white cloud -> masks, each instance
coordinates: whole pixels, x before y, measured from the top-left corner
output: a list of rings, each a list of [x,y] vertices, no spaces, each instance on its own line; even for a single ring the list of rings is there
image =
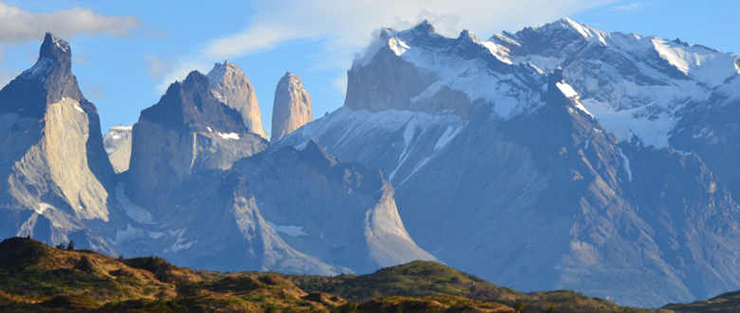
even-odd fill
[[[79,34],[100,34],[123,35],[140,24],[137,18],[130,16],[110,16],[98,14],[91,10],[79,7],[67,10],[48,13],[35,13],[22,10],[17,7],[10,6],[0,1],[0,41],[7,43],[12,42],[20,42],[36,40],[43,38],[44,33],[49,31],[63,38],[69,38]]]
[[[270,49],[284,42],[296,39],[313,38],[324,40],[327,44],[327,56],[337,67],[348,67],[353,55],[358,52],[371,40],[372,36],[380,27],[407,28],[426,18],[434,24],[438,32],[452,37],[463,29],[469,29],[484,38],[504,29],[517,29],[523,26],[541,24],[594,7],[612,4],[621,0],[403,0],[255,0],[252,20],[243,30],[206,43],[191,55],[180,60],[173,71],[167,76],[159,89],[164,90],[168,84],[176,79],[182,79],[191,69],[206,70],[212,63],[235,58]]]
[[[285,41],[304,37],[312,35],[311,32],[289,27],[281,25],[260,25],[258,24],[242,32],[209,42],[203,52],[204,57],[212,59],[220,59],[237,57],[246,54],[271,49],[277,44]]]

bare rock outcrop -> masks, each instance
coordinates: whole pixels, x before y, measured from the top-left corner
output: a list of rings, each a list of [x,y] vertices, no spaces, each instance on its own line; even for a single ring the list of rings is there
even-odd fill
[[[114,172],[104,150],[98,115],[95,106],[84,98],[71,71],[71,50],[68,42],[46,33],[36,65],[18,76],[0,91],[0,143],[3,147],[0,151],[0,217],[14,226],[4,228],[1,235],[30,235],[54,244],[68,242],[74,233],[80,245],[98,246],[102,243],[88,235],[86,225],[89,221],[109,221],[108,200],[114,177]]]
[[[272,115],[272,122],[271,141],[277,141],[313,120],[310,97],[303,85],[300,77],[288,71],[281,79],[277,85]]]
[[[261,151],[266,147],[266,139],[250,130],[242,112],[227,105],[213,94],[209,78],[194,70],[184,81],[172,84],[158,103],[142,112],[139,120],[133,127],[133,139],[131,161],[128,177],[127,193],[136,203],[144,205],[152,205],[167,198],[167,193],[176,193],[179,187],[196,173],[211,170],[225,170],[230,168],[233,162]]]
[[[223,64],[217,63],[207,75],[210,82],[211,91],[216,98],[227,106],[235,110],[241,114],[244,122],[250,132],[267,139],[262,122],[261,114],[254,88],[241,69],[236,64],[226,61]]]

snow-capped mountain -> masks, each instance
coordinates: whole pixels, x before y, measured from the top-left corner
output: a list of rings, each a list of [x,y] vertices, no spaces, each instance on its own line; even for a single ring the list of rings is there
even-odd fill
[[[734,199],[734,182],[740,175],[731,157],[739,156],[736,141],[738,78],[737,56],[704,47],[631,34],[608,33],[565,19],[539,27],[496,35],[484,42],[464,30],[457,39],[437,35],[429,21],[403,32],[385,28],[349,71],[345,106],[288,136],[279,144],[297,146],[313,139],[340,159],[382,169],[395,187],[401,215],[412,237],[442,261],[495,282],[523,289],[574,289],[627,304],[650,305],[701,298],[740,288],[740,222],[740,208]]]
[[[607,33],[575,22],[567,18],[539,28],[527,28],[514,34],[504,33],[491,37],[491,45],[502,60],[514,64],[530,64],[545,73],[562,66],[565,75],[578,92],[583,103],[596,117],[602,125],[621,141],[640,140],[643,145],[664,148],[669,146],[669,139],[677,123],[686,111],[697,105],[710,103],[717,104],[722,102],[716,98],[737,98],[740,93],[737,82],[739,74],[740,55],[720,52],[700,45],[690,45],[679,40],[670,41],[655,37],[621,33]]]

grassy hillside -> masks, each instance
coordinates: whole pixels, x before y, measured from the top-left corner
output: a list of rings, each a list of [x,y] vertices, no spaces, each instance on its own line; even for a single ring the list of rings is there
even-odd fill
[[[11,238],[0,243],[0,312],[215,312],[497,312],[644,312],[648,310],[621,307],[605,300],[591,298],[569,291],[525,293],[498,286],[438,263],[421,261],[387,268],[372,274],[357,276],[344,275],[335,277],[303,276],[256,272],[224,273],[209,271],[197,271],[174,266],[159,258],[116,259],[88,251],[74,251],[50,247],[42,243],[27,238]],[[693,304],[668,306],[659,312],[731,312],[739,306],[737,293]]]
[[[673,304],[665,306],[665,309],[677,312],[685,313],[692,312],[707,312],[740,313],[740,291],[727,293],[711,299],[696,302],[688,304]]]
[[[605,300],[592,298],[570,291],[560,291],[529,293],[523,293],[508,288],[500,287],[471,275],[466,274],[438,263],[425,261],[418,261],[383,269],[373,274],[358,276],[317,277],[313,276],[291,276],[292,280],[302,289],[308,291],[319,290],[338,295],[351,301],[362,302],[383,297],[426,297],[444,295],[473,299],[480,301],[502,303],[529,312],[639,312],[644,310],[621,307]]]

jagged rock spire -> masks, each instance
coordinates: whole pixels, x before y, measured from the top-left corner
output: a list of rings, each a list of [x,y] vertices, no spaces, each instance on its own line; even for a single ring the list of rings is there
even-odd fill
[[[207,75],[210,82],[211,91],[217,99],[241,114],[245,124],[250,132],[258,135],[266,139],[267,137],[263,127],[260,109],[257,100],[254,87],[240,68],[236,64],[226,61],[223,63],[216,63],[211,71]]]
[[[69,43],[47,32],[41,46],[38,60],[32,67],[21,74],[0,91],[0,97],[6,100],[0,104],[0,114],[12,112],[23,115],[37,118],[43,116],[47,105],[58,102],[64,98],[68,98],[80,101],[84,100],[76,79],[71,70],[71,49]]]
[[[302,84],[302,79],[293,73],[287,72],[281,79],[278,84],[276,90],[272,118],[272,123],[271,140],[276,141],[280,139],[313,120],[310,96]]]
[[[0,202],[15,204],[9,209],[33,212],[39,216],[20,215],[16,218],[29,220],[15,220],[16,225],[34,225],[41,216],[49,222],[42,227],[33,227],[20,229],[27,234],[36,235],[55,243],[68,241],[67,235],[84,232],[86,220],[109,221],[109,198],[115,177],[103,147],[99,118],[95,106],[83,97],[75,77],[72,73],[72,57],[70,45],[65,41],[47,32],[40,47],[38,61],[29,69],[23,72],[0,91],[0,116],[4,127],[0,127],[0,140],[4,145],[0,152],[0,181],[8,182],[0,191]],[[88,248],[94,239],[88,237]]]
[[[43,59],[49,59],[55,61],[60,68],[69,70],[71,66],[71,49],[68,43],[50,33],[46,33],[40,49],[39,57],[39,61]]]

